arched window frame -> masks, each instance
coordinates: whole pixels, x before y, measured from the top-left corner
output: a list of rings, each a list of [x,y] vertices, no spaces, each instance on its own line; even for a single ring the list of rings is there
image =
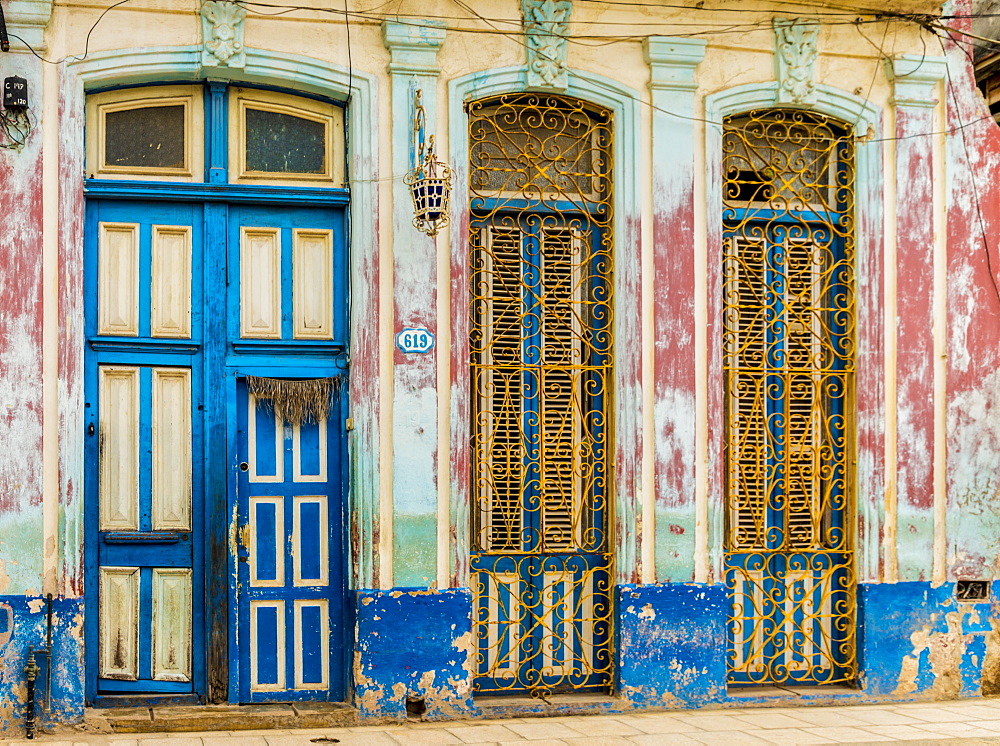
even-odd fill
[[[804,110],[772,107],[726,118],[723,125],[723,322],[721,327],[725,394],[725,582],[731,598],[729,680],[737,684],[776,682],[823,683],[851,681],[856,675],[853,493],[854,455],[855,300],[854,139],[850,129],[835,119]]]

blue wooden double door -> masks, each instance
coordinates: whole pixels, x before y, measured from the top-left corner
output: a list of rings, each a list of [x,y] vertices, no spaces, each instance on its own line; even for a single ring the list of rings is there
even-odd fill
[[[86,407],[85,411],[88,700],[164,697],[180,700],[252,702],[344,699],[346,678],[344,542],[346,483],[343,458],[346,410],[346,284],[344,207],[326,193],[316,206],[256,201],[252,189],[228,188],[228,199],[206,199],[198,187],[177,186],[170,200],[150,201],[116,194],[114,185],[88,193],[85,232]],[[274,397],[295,395],[303,386],[326,393],[325,405],[293,417]]]

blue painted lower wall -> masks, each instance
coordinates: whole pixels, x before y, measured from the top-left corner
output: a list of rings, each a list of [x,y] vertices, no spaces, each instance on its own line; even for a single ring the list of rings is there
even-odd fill
[[[759,702],[804,704],[834,701],[867,702],[950,698],[1000,693],[1000,581],[992,583],[991,601],[957,602],[954,583],[861,584],[858,589],[858,662],[861,673],[856,690],[819,690],[796,697],[759,696],[752,691],[726,691],[726,666],[728,598],[725,586],[692,584],[623,585],[616,588],[615,695],[598,708],[604,712],[748,705]],[[408,701],[429,720],[479,717],[483,712],[471,695],[477,647],[472,628],[473,597],[469,589],[427,590],[357,591],[356,641],[353,658],[353,700],[362,719],[406,719]],[[0,596],[0,736],[16,736],[23,732],[26,692],[24,671],[29,646],[44,647],[46,630],[45,599],[34,597]],[[84,713],[83,603],[79,598],[53,600],[53,666],[49,708],[45,711],[45,673],[38,678],[38,726],[79,721]],[[516,706],[513,699],[509,714],[518,714],[518,708],[541,712],[562,711],[539,701]],[[38,658],[44,672],[47,660]]]
[[[722,702],[726,691],[726,623],[728,604],[725,588],[720,585],[685,584],[665,584],[649,586],[626,585],[619,587],[617,598],[618,614],[617,644],[618,656],[617,693],[634,707],[697,707]]]
[[[1000,692],[1000,631],[1000,605],[996,602],[960,602],[955,599],[955,584],[912,583],[860,584],[857,596],[858,629],[857,652],[861,674],[855,687],[802,689],[797,695],[747,688],[727,690],[727,656],[728,592],[722,584],[621,585],[616,590],[615,671],[614,698],[594,707],[603,712],[788,703],[864,702],[941,699]],[[476,646],[471,629],[472,597],[467,589],[438,592],[401,590],[359,593],[355,687],[356,702],[363,718],[404,718],[407,697],[424,698],[428,718],[474,717],[482,713],[470,695]],[[534,712],[569,712],[574,706],[514,700],[509,708],[491,704],[491,712],[514,716]],[[992,599],[998,599],[1000,581],[992,586]]]
[[[428,720],[468,717],[473,714],[471,675],[475,649],[471,626],[472,597],[468,588],[439,591],[407,589],[396,589],[389,591],[358,591],[357,596],[357,642],[354,667],[355,703],[362,718],[382,718],[405,719],[408,698]]]
[[[956,601],[954,583],[944,583],[936,586],[925,582],[905,582],[893,584],[861,584],[858,595],[859,625],[859,659],[862,689],[866,694],[879,697],[943,699],[980,694],[984,685],[989,693],[996,693],[997,670],[1000,665],[1000,642],[994,629],[1000,619],[997,603],[1000,581],[992,584],[991,601],[979,602]]]
[[[84,709],[83,628],[83,604],[81,599],[53,599],[52,668],[50,677],[45,674],[49,663],[44,656],[35,657],[42,670],[36,683],[36,722],[41,729],[50,724],[74,722],[82,718]],[[46,603],[44,598],[19,596],[0,596],[0,736],[16,735],[23,732],[26,713],[26,685],[25,670],[30,648],[44,647],[46,643]],[[51,692],[46,700],[46,680],[51,681]]]

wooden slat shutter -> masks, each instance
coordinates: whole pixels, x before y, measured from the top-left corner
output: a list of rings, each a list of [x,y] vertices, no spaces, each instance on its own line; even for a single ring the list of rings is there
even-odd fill
[[[476,305],[481,318],[477,326],[483,336],[472,344],[477,364],[474,368],[476,399],[475,436],[479,452],[477,481],[480,505],[480,547],[486,551],[520,551],[522,547],[522,523],[521,496],[525,474],[526,449],[522,423],[522,369],[523,361],[522,324],[524,315],[522,294],[521,231],[515,228],[486,227],[479,232],[481,262],[474,281],[482,300]]]
[[[728,414],[730,421],[729,459],[730,539],[733,549],[764,548],[766,540],[767,489],[771,481],[771,440],[767,428],[766,393],[768,311],[765,266],[766,245],[763,241],[732,237],[727,240],[727,322]]]
[[[786,511],[785,544],[788,549],[803,549],[814,548],[819,537],[822,514],[819,473],[823,423],[822,400],[819,390],[822,383],[822,374],[813,371],[823,368],[823,346],[819,343],[824,333],[821,317],[822,307],[818,277],[820,268],[813,262],[824,254],[812,241],[788,240],[785,244],[787,291],[785,303],[786,353],[786,441],[785,477],[787,501]]]
[[[545,228],[542,237],[542,383],[540,395],[541,451],[542,548],[547,551],[575,550],[581,546],[585,522],[584,475],[588,447],[583,438],[585,351],[583,344],[585,283],[586,243],[579,233],[568,228]]]

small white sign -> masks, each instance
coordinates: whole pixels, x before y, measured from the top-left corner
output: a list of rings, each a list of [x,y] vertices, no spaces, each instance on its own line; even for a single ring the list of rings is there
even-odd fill
[[[398,348],[405,353],[425,353],[430,351],[434,347],[435,339],[434,334],[425,328],[417,327],[406,327],[396,334],[396,343]]]

